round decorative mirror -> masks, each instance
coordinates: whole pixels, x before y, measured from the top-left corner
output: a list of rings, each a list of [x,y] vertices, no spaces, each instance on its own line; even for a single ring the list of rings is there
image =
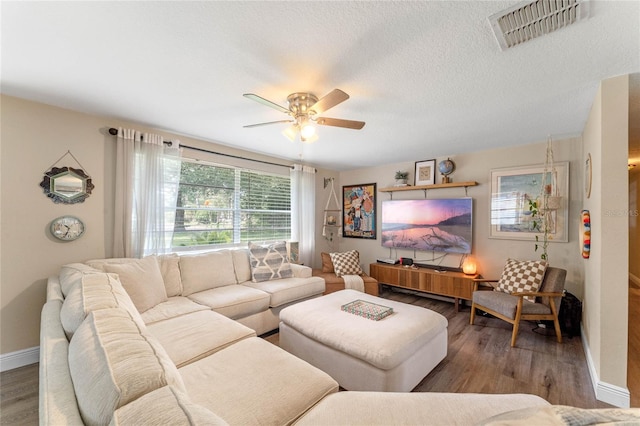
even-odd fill
[[[77,169],[70,167],[53,167],[50,171],[46,173],[40,185],[43,189],[44,193],[56,203],[70,204],[81,203],[90,195],[94,187],[89,176],[81,169]]]

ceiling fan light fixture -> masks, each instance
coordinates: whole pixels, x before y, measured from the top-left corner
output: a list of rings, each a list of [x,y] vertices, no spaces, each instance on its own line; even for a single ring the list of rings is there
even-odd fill
[[[301,142],[306,143],[312,143],[318,140],[319,138],[317,134],[314,134],[308,137],[305,137],[301,134],[300,136]]]
[[[296,137],[298,132],[298,126],[297,124],[293,124],[287,128],[282,132],[283,135],[288,138],[291,142],[295,142]]]
[[[316,135],[316,129],[315,127],[310,120],[306,117],[301,120],[299,127],[300,127],[300,133],[302,138],[308,139]]]

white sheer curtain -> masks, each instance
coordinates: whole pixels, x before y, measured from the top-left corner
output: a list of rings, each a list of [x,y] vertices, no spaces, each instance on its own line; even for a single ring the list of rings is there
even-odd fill
[[[299,241],[300,262],[311,267],[315,254],[315,168],[296,164],[290,173],[291,179],[291,222],[292,230],[291,241]]]
[[[162,136],[120,128],[117,135],[116,162],[114,243],[113,248],[113,257],[142,257],[146,255],[170,252],[180,174],[180,156],[179,141],[173,141],[170,147],[164,145]]]

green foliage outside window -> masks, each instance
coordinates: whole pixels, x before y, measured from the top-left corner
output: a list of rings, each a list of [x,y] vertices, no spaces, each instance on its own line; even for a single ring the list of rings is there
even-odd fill
[[[216,245],[230,245],[256,241],[289,239],[291,224],[290,177],[230,167],[217,166],[196,162],[183,161],[182,166],[172,244],[174,248]]]

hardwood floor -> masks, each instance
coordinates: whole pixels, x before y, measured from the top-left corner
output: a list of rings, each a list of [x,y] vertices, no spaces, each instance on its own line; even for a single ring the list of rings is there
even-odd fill
[[[587,408],[602,408],[611,406],[596,400],[590,379],[580,337],[564,337],[562,345],[557,343],[553,331],[546,333],[546,329],[534,330],[535,324],[526,322],[521,327],[516,347],[510,348],[511,325],[491,317],[477,316],[475,325],[469,325],[469,307],[463,308],[457,315],[451,302],[441,301],[406,292],[391,291],[385,288],[380,297],[425,307],[440,313],[448,319],[448,356],[413,390],[418,392],[513,393],[529,393],[539,395],[552,403]],[[34,425],[38,423],[38,363],[0,374],[1,401],[0,410],[0,424],[25,425]],[[630,327],[630,361],[629,376],[630,388],[639,390],[640,352],[640,335],[638,327]],[[274,344],[278,344],[278,332],[262,337]],[[632,406],[638,407],[638,393],[632,391]],[[634,297],[640,297],[638,288]],[[631,357],[632,349],[636,355]]]
[[[0,373],[0,425],[38,425],[38,392],[39,388],[38,373],[39,364],[36,363]]]

